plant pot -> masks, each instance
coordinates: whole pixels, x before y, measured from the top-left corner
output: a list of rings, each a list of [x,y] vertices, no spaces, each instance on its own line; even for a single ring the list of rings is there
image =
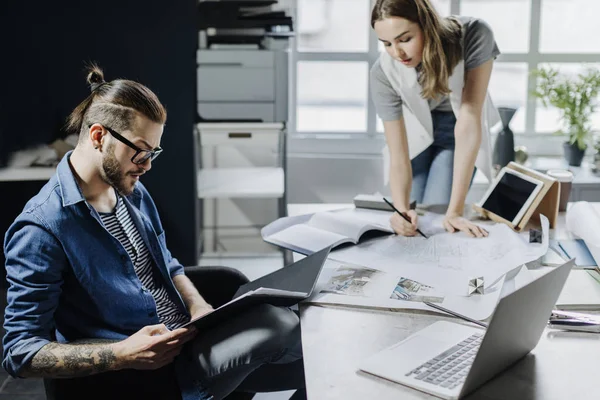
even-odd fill
[[[586,149],[582,150],[575,144],[570,144],[569,142],[565,142],[563,145],[564,157],[568,162],[570,166],[580,166]]]

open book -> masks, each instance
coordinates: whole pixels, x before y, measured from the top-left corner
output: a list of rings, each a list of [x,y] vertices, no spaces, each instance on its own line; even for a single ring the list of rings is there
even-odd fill
[[[268,304],[286,307],[296,304],[308,298],[312,294],[330,250],[330,248],[326,248],[292,264],[239,287],[231,301],[202,316],[192,320],[183,326],[193,325],[199,329],[208,329],[236,316],[251,307],[260,304]]]
[[[358,209],[344,209],[344,210],[316,213],[305,222],[294,224],[262,238],[267,242],[305,254],[310,254],[329,246],[334,247],[344,243],[358,243],[362,235],[369,231],[378,231],[388,233],[394,233],[389,223],[391,212],[374,210]]]

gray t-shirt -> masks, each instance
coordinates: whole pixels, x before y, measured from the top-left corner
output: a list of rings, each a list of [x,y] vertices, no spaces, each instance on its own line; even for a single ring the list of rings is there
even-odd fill
[[[478,18],[462,16],[456,17],[463,26],[464,32],[463,52],[464,54],[465,70],[473,69],[481,65],[500,54],[498,47],[495,41],[493,33],[489,25],[484,21]],[[370,85],[372,96],[378,116],[385,121],[399,120],[402,115],[402,101],[401,97],[391,85],[384,72],[378,59],[371,68],[370,75]],[[430,110],[435,109],[439,111],[452,111],[448,95],[435,99],[429,99]]]

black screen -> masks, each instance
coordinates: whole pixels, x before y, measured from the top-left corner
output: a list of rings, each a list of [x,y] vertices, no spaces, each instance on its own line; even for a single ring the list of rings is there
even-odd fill
[[[512,222],[536,187],[536,184],[509,173],[505,173],[500,180],[484,203],[483,208]]]

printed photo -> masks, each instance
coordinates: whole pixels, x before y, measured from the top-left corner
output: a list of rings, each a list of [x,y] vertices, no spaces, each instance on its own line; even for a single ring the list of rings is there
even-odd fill
[[[365,286],[373,279],[375,275],[381,273],[381,271],[364,267],[346,266],[341,266],[331,278],[321,293],[330,293],[353,296],[365,296]]]
[[[442,303],[444,298],[439,293],[435,293],[434,288],[407,278],[402,277],[398,282],[390,298],[392,299],[419,302],[427,301],[435,303]]]

